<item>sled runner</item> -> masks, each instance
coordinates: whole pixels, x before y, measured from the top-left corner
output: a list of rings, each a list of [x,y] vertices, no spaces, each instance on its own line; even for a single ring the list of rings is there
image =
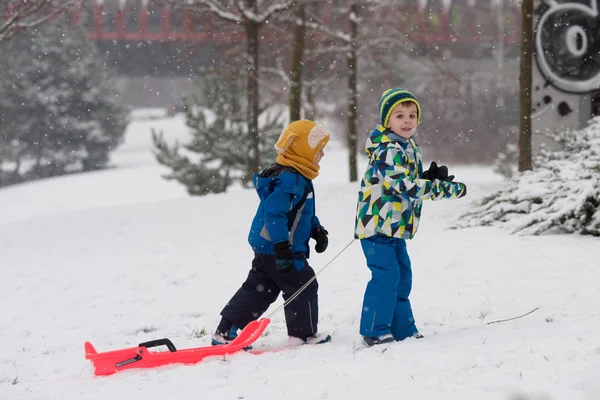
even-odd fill
[[[250,322],[238,335],[233,341],[227,344],[216,346],[210,346],[178,350],[169,339],[165,338],[142,343],[135,347],[99,353],[90,342],[85,342],[85,358],[91,361],[96,376],[110,375],[126,369],[141,368],[151,368],[171,364],[196,364],[206,357],[215,356],[221,356],[234,353],[247,348],[259,338],[270,322],[270,318],[264,318],[259,320]],[[167,346],[169,352],[152,352],[147,349],[160,346]]]

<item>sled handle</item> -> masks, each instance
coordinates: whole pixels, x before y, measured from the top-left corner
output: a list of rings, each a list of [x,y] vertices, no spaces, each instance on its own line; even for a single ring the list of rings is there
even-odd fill
[[[172,352],[176,352],[177,350],[172,342],[167,338],[162,338],[164,339],[158,339],[141,343],[137,346],[139,347],[143,347],[147,348],[156,347],[164,345],[166,345],[168,349]]]

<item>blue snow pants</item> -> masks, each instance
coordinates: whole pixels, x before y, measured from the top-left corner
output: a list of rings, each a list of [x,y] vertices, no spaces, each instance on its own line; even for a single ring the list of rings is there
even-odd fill
[[[367,265],[373,275],[366,288],[361,316],[360,329],[360,335],[374,337],[391,333],[396,340],[401,340],[415,335],[417,331],[409,298],[412,286],[412,273],[410,260],[407,250],[406,241],[402,239],[376,235],[360,241],[367,261]]]

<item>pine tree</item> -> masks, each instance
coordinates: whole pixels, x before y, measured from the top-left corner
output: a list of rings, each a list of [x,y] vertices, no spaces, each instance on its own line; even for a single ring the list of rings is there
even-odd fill
[[[514,233],[537,235],[554,230],[600,236],[600,116],[586,128],[580,131],[568,131],[552,134],[559,149],[553,150],[544,147],[533,159],[535,171],[527,171],[515,176],[500,190],[471,204],[468,212],[460,217],[455,227],[460,228],[478,226],[499,226],[510,229]]]
[[[247,125],[245,121],[244,85],[243,80],[212,73],[205,75],[205,79],[201,85],[202,98],[184,99],[186,123],[190,129],[192,137],[188,143],[182,146],[178,143],[169,146],[162,132],[153,132],[154,152],[158,161],[171,169],[171,173],[164,176],[168,180],[176,180],[183,184],[191,195],[201,195],[224,192],[236,181],[247,183],[250,178],[247,174],[248,166],[252,161],[249,157],[251,143],[248,138]],[[282,130],[281,112],[271,112],[263,111],[259,119],[260,127],[260,144],[261,160],[273,160],[275,155],[273,146]]]
[[[2,92],[4,100],[0,105],[0,133],[5,151],[5,160],[19,165],[18,174],[20,180],[29,180],[75,172],[99,169],[107,167],[109,153],[121,143],[127,122],[126,111],[122,105],[114,88],[110,73],[93,43],[87,40],[83,28],[71,28],[65,20],[58,20],[30,31],[4,44],[5,55],[2,59]],[[0,169],[7,169],[1,164]]]

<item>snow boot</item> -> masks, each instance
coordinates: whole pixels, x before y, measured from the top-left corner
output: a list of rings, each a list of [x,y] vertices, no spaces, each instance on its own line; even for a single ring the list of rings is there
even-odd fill
[[[213,336],[211,344],[214,346],[224,345],[231,342],[238,336],[238,332],[239,328],[235,325],[231,325],[230,329],[226,333],[220,332],[218,329]],[[246,350],[251,350],[253,346],[249,346],[243,349]]]
[[[394,342],[395,340],[393,336],[394,335],[388,334],[378,336],[374,337],[367,336],[363,336],[363,340],[367,346],[371,347],[371,346]]]
[[[290,336],[288,339],[288,347],[296,347],[302,345],[309,345],[329,343],[332,339],[331,335],[318,333],[311,336],[301,338],[299,337]]]

